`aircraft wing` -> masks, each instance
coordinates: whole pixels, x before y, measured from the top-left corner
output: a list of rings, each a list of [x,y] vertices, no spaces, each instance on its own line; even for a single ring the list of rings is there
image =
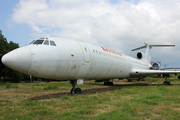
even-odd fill
[[[180,67],[166,67],[163,69],[180,69]]]
[[[166,74],[176,74],[180,73],[180,71],[172,71],[158,70],[132,70],[130,73],[130,75],[135,76],[146,76],[153,75]]]

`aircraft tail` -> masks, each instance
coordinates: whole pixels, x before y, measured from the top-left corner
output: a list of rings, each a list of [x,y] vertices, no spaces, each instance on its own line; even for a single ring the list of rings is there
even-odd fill
[[[146,53],[145,51],[144,58],[142,60],[147,62],[151,62],[151,48],[154,47],[175,47],[175,45],[150,45],[146,43],[145,44],[145,45],[134,49],[130,51],[133,51],[141,49],[146,48]],[[141,59],[142,55],[142,52],[141,55],[139,53],[141,53],[140,52],[138,53],[137,56],[138,58]],[[139,57],[138,56],[138,55],[139,54]]]

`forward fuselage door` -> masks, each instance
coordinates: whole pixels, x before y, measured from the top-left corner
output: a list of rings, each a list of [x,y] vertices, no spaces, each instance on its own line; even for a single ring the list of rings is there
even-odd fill
[[[81,41],[77,41],[79,44],[82,50],[83,56],[83,60],[85,63],[89,63],[91,60],[91,55],[90,50],[86,43]]]

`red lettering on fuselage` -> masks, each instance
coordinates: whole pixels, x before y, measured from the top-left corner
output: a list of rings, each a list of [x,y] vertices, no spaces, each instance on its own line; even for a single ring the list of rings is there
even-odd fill
[[[103,50],[104,51],[112,53],[117,55],[124,56],[120,53],[118,53],[114,51],[108,49],[101,46],[101,47]]]

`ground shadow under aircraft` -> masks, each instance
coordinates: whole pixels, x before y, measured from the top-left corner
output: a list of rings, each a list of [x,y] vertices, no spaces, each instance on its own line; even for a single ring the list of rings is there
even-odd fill
[[[119,84],[109,85],[108,87],[104,88],[97,88],[85,89],[83,90],[82,88],[82,94],[80,95],[85,95],[99,93],[110,91],[113,91],[118,89],[122,89],[128,86],[161,86],[164,84],[159,84],[143,83],[133,83],[129,84]],[[37,100],[48,99],[61,97],[66,96],[72,96],[74,95],[70,94],[70,92],[58,92],[58,93],[42,95],[29,98],[24,101],[31,100]],[[87,84],[92,85],[96,85],[100,86],[103,85],[104,87],[104,84],[90,83],[84,83]],[[180,85],[180,84],[172,84],[169,86],[176,85]]]

